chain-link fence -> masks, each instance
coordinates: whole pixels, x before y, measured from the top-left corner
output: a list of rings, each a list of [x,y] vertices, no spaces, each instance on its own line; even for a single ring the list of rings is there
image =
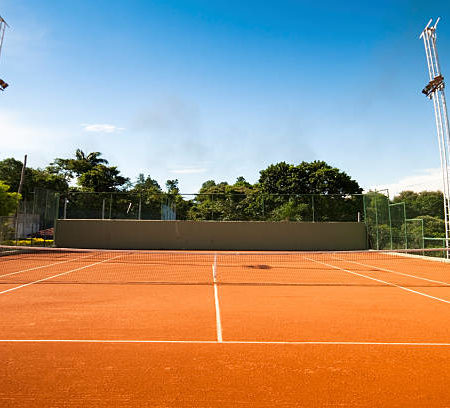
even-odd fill
[[[361,220],[364,209],[362,195],[297,195],[279,194],[275,195],[254,193],[176,194],[159,193],[155,194],[138,194],[118,192],[110,193],[72,192],[60,195],[59,210],[59,218],[68,219],[127,219],[158,220],[235,221],[307,221],[311,222],[344,221],[354,221]]]
[[[2,217],[0,228],[0,239],[3,243],[13,241],[30,241],[37,244],[51,242],[55,219],[121,219],[154,220],[237,221],[312,222],[364,222],[367,227],[367,247],[373,249],[426,248],[440,243],[441,238],[429,239],[424,236],[424,220],[418,218],[406,219],[407,209],[404,203],[391,203],[386,192],[382,191],[351,195],[325,195],[315,194],[301,195],[279,194],[265,194],[258,192],[235,193],[231,192],[208,194],[179,194],[144,192],[139,194],[128,192],[116,192],[98,193],[74,191],[60,194],[49,190],[36,189],[31,200],[21,202],[18,217]]]

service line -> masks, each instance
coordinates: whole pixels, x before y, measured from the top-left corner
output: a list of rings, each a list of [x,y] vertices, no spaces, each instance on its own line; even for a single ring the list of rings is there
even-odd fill
[[[339,270],[358,276],[375,281],[394,287],[413,293],[435,300],[448,304],[450,304],[450,301],[437,297],[415,290],[406,287],[387,281],[382,280],[353,271],[330,264],[312,259],[313,258],[304,257],[313,262],[335,269]]]
[[[445,286],[450,286],[450,283],[431,279],[415,275],[413,275],[389,269],[363,263],[360,262],[347,260],[339,258],[335,259],[340,261],[352,263],[363,266],[367,267],[374,268],[380,271],[387,272],[400,275],[409,277],[425,281],[432,283],[434,283]]]
[[[38,283],[55,278],[61,276],[74,272],[92,267],[112,260],[120,257],[124,255],[118,255],[118,256],[108,259],[77,268],[61,273],[44,278],[24,284],[2,291],[0,291],[0,295],[3,294],[22,288]]]

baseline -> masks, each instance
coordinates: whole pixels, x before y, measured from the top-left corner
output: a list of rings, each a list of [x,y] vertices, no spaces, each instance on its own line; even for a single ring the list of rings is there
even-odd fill
[[[254,341],[224,340],[220,341],[216,340],[137,340],[127,339],[123,340],[117,339],[0,339],[0,343],[103,343],[107,344],[112,343],[122,343],[161,344],[215,344],[222,345],[231,344],[268,345],[335,345],[364,346],[368,345],[391,346],[395,346],[450,347],[450,342],[439,342],[435,343],[431,342],[381,342],[359,341]]]

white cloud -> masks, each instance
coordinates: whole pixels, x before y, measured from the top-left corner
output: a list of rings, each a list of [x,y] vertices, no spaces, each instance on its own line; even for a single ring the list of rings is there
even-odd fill
[[[108,124],[81,124],[81,125],[86,132],[108,133],[113,133],[122,131],[125,128],[121,128],[114,125]]]
[[[420,171],[416,174],[403,178],[396,182],[387,184],[378,185],[370,187],[371,190],[377,190],[388,189],[391,197],[396,195],[402,191],[409,190],[417,192],[424,191],[434,191],[438,190],[442,191],[443,185],[441,169],[437,168],[425,169]]]
[[[186,167],[186,168],[173,169],[169,170],[170,173],[175,174],[194,174],[203,173],[207,171],[207,169],[205,168],[190,167]]]

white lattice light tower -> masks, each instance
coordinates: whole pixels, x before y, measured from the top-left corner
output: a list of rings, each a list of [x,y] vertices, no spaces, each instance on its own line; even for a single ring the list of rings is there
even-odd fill
[[[3,43],[6,27],[9,27],[5,20],[0,16],[0,58],[1,56],[1,55]],[[0,79],[0,91],[4,91],[8,86],[8,84],[2,79]]]
[[[441,72],[436,45],[436,27],[440,19],[439,17],[433,26],[431,26],[432,20],[431,18],[419,38],[423,39],[424,43],[429,74],[430,81],[422,91],[425,95],[433,101],[435,113],[435,117],[438,137],[443,183],[444,208],[445,226],[446,248],[449,248],[450,225],[450,210],[449,206],[450,200],[450,183],[449,172],[450,144],[449,123],[446,103],[444,89],[445,85],[443,76]],[[447,251],[447,258],[449,254]]]

